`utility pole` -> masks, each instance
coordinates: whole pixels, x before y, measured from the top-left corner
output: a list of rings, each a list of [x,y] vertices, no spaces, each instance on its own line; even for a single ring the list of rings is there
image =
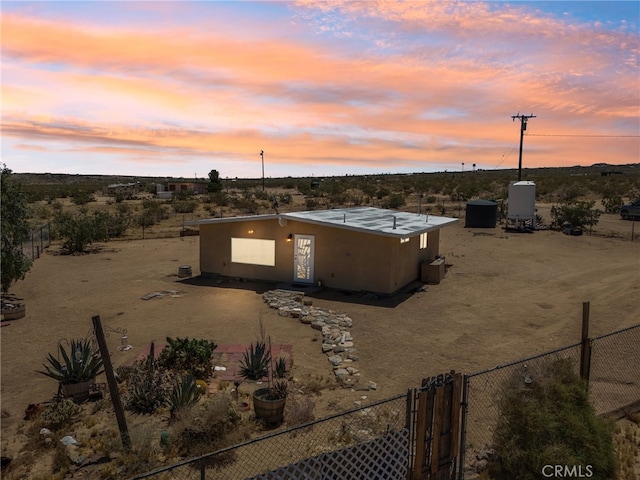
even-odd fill
[[[519,157],[518,176],[518,181],[521,181],[522,159],[523,141],[524,131],[526,130],[527,124],[528,119],[537,117],[532,114],[530,115],[520,115],[519,113],[511,118],[514,122],[516,118],[519,118],[521,122],[520,137]]]
[[[262,162],[262,190],[265,191],[265,187],[264,168],[264,153],[262,149],[260,153],[260,154]]]

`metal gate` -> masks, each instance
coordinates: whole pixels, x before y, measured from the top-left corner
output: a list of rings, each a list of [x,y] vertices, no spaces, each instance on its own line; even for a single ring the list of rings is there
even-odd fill
[[[421,389],[414,389],[413,402],[411,409],[414,420],[412,424],[412,435],[415,439],[411,462],[410,480],[453,480],[456,476],[460,443],[460,424],[462,401],[462,375],[453,371],[448,374],[444,374],[423,379]]]

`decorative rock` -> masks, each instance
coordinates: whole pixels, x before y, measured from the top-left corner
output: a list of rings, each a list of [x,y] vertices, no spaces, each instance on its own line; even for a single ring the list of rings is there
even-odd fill
[[[370,381],[369,384],[369,389],[372,390],[377,390],[377,384],[374,382]]]
[[[41,436],[47,436],[51,435],[51,431],[47,428],[41,428],[40,432],[39,432]]]
[[[304,324],[311,324],[314,318],[308,315],[300,318],[300,322]]]
[[[341,364],[343,360],[341,356],[339,355],[334,355],[327,358],[332,365],[336,366]]]
[[[332,344],[327,344],[323,343],[322,346],[322,351],[323,353],[327,353],[332,351],[334,347]]]
[[[334,370],[334,374],[341,379],[343,379],[349,376],[347,369],[339,368],[338,369]]]
[[[342,341],[344,342],[339,342],[339,346],[343,347],[344,348],[350,348],[354,346],[354,343],[350,341]]]
[[[359,361],[359,357],[355,355],[351,354],[348,354],[347,359],[356,362],[354,361]]]
[[[352,367],[348,367],[346,368],[347,372],[351,375],[353,375],[359,372],[358,371],[356,368]]]
[[[314,329],[319,330],[323,330],[324,325],[323,323],[316,320],[311,323],[311,327]]]
[[[337,346],[333,347],[332,345],[333,352],[336,354],[344,352],[345,350],[344,348],[340,346]]]

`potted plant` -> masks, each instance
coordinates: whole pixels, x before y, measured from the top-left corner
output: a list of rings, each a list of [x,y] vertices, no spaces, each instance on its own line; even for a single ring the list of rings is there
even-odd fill
[[[274,362],[271,355],[271,348],[270,339],[267,343],[262,339],[250,345],[249,349],[244,353],[244,357],[241,363],[240,374],[244,379],[258,381],[267,377],[267,387],[258,389],[253,392],[253,402],[256,418],[264,421],[267,426],[276,427],[282,423],[288,388],[288,384],[285,378],[286,372],[286,359],[280,358]]]
[[[37,372],[59,381],[60,389],[64,397],[72,398],[76,402],[82,402],[88,398],[90,390],[95,384],[95,377],[104,371],[102,369],[103,363],[99,354],[94,351],[89,340],[85,339],[71,340],[69,353],[61,343],[59,347],[59,354],[63,361],[60,361],[50,353],[47,358],[48,364],[43,364],[45,370]]]

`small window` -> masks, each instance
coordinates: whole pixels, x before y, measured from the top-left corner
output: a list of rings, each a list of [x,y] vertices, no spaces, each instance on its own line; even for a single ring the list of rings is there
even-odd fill
[[[407,243],[411,240],[410,239],[409,237],[404,237],[406,238],[401,238],[400,241],[401,244],[406,243]]]
[[[426,249],[427,247],[427,233],[424,233],[420,234],[420,249]]]
[[[234,263],[240,263],[256,265],[271,266],[275,266],[275,240],[258,239],[248,238],[231,238],[231,261]]]

